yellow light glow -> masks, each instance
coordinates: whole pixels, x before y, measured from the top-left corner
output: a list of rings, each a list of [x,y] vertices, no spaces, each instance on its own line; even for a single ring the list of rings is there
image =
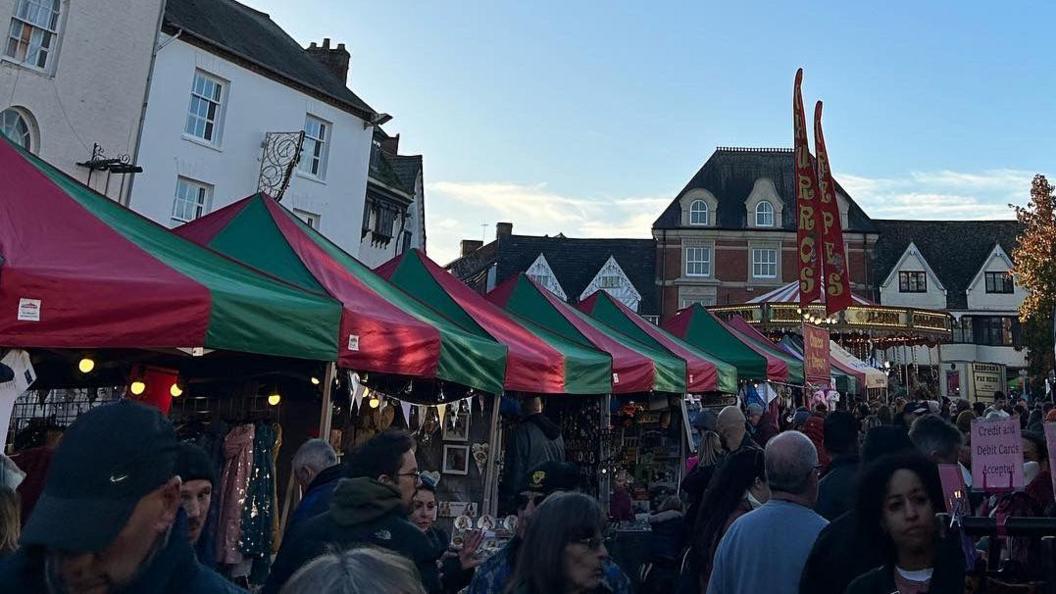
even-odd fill
[[[321,383],[319,379],[319,378],[313,376],[313,377],[310,378],[311,383],[314,385],[318,385]]]
[[[380,400],[376,397],[371,397],[369,401],[368,400],[368,405],[372,408],[378,408],[380,405]]]
[[[281,401],[281,395],[278,393],[274,393],[269,395],[267,401],[269,405],[273,406],[277,406]]]
[[[130,392],[134,395],[139,395],[143,394],[146,388],[146,384],[140,380],[136,380],[131,383],[130,388]]]
[[[183,391],[177,383],[173,383],[170,387],[170,394],[173,398],[177,398],[183,395]]]
[[[85,357],[80,360],[78,364],[78,369],[83,373],[87,374],[94,370],[95,364],[94,360],[88,357]]]

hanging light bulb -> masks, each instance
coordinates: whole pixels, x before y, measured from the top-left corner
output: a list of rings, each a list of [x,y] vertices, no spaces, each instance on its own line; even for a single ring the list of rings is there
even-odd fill
[[[321,382],[319,378],[313,376],[310,378],[310,382],[314,385],[320,385]]]
[[[281,396],[278,392],[274,392],[268,396],[267,401],[270,406],[276,406],[280,404],[281,400]]]
[[[170,387],[170,394],[173,398],[177,398],[183,395],[183,391],[178,382],[174,382]]]
[[[85,374],[89,373],[93,371],[95,367],[95,362],[92,358],[88,357],[83,357],[78,363],[78,368],[80,372]]]
[[[134,380],[130,385],[130,391],[132,394],[137,396],[143,394],[146,388],[146,384],[140,380]]]
[[[379,407],[381,402],[376,396],[372,394],[368,402],[369,408],[375,409]]]

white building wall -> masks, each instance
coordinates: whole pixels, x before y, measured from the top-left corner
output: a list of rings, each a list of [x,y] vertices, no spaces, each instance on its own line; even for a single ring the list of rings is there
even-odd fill
[[[6,57],[0,59],[0,110],[16,107],[29,112],[37,125],[33,135],[38,144],[32,151],[79,181],[87,182],[88,170],[75,164],[89,160],[94,142],[101,145],[109,157],[134,153],[152,54],[162,6],[162,0],[109,0],[98,2],[63,0],[60,5],[58,49],[52,55],[44,71],[16,64]],[[18,0],[0,0],[0,25],[6,38]],[[94,172],[91,185],[100,192],[104,189],[105,173]],[[115,174],[111,179],[109,197],[118,198],[121,179]]]
[[[882,305],[935,309],[946,309],[946,296],[939,280],[930,270],[921,256],[913,249],[904,256],[900,264],[889,276],[880,287],[880,301]],[[925,271],[927,275],[926,287],[927,291],[923,293],[905,293],[899,292],[899,271]]]
[[[1014,292],[1010,294],[986,293],[985,272],[998,272],[1007,273],[1011,268],[1011,262],[1007,255],[998,245],[993,251],[967,291],[967,302],[969,310],[973,312],[995,312],[1006,313],[1011,315],[1017,312],[1027,294],[1027,290],[1019,284],[1014,284]]]
[[[164,225],[170,226],[178,175],[213,186],[212,212],[256,192],[263,144],[266,132],[289,132],[302,130],[307,113],[332,123],[326,178],[322,182],[296,171],[282,201],[283,206],[319,215],[319,231],[354,256],[358,254],[372,135],[372,130],[360,118],[178,39],[161,36],[169,41],[157,56],[144,127],[140,162],[145,170],[136,181],[131,203],[132,208]],[[228,82],[221,141],[215,148],[184,136],[183,132],[196,68]]]

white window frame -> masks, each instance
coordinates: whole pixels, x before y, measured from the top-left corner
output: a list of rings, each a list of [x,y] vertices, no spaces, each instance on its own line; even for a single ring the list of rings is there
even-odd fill
[[[617,289],[623,287],[623,278],[617,274],[606,274],[599,277],[598,284],[598,288],[603,289]]]
[[[224,118],[230,90],[229,82],[200,69],[195,69],[190,94],[183,132],[183,138],[212,147],[217,147],[221,146]],[[219,89],[219,97],[206,95],[206,85],[212,84],[214,90]],[[206,106],[206,114],[197,113],[202,105]],[[208,109],[215,105],[215,109],[210,119]],[[197,128],[200,123],[202,135],[197,134]],[[201,80],[203,89],[199,90],[198,80]],[[210,136],[206,136],[211,131]]]
[[[755,211],[755,227],[775,227],[775,210],[773,204],[768,200],[761,200],[756,204]],[[764,205],[768,210],[763,209]]]
[[[708,203],[701,199],[697,199],[690,203],[689,216],[689,223],[693,226],[707,226],[709,223],[710,212]],[[702,220],[697,215],[703,215]]]
[[[46,72],[52,65],[59,45],[62,10],[62,0],[17,0],[4,44],[3,59],[31,69]],[[25,56],[20,59],[17,55],[19,45],[25,45]],[[51,13],[47,23],[40,22],[42,12],[46,15]],[[26,28],[30,39],[37,37],[36,43],[23,41],[26,37]],[[44,65],[38,64],[42,53],[44,57]],[[33,8],[36,21],[28,13]],[[16,27],[20,32],[20,36],[14,36]],[[47,48],[41,42],[47,38]],[[11,43],[15,41],[15,49],[12,51]]]
[[[333,123],[309,113],[306,116],[304,128],[305,138],[297,170],[304,175],[317,180],[322,181],[326,179],[328,156],[333,134]],[[321,126],[321,134],[310,130],[310,126],[313,122]]]
[[[320,231],[321,215],[316,213],[294,208],[292,212],[307,225],[316,231]]]
[[[178,176],[175,191],[171,219],[174,224],[183,224],[204,216],[211,212],[214,186],[197,180],[182,176]],[[188,192],[193,191],[193,194],[181,195],[181,190]]]
[[[37,140],[35,136],[35,128],[32,115],[20,108],[11,107],[0,112],[0,133],[29,152],[35,153],[37,149]],[[12,130],[8,127],[14,127],[19,123],[26,129],[23,131]],[[10,132],[15,132],[23,138],[17,138],[11,135]]]
[[[710,246],[702,245],[690,245],[684,247],[685,255],[685,275],[688,277],[710,277],[712,272],[712,250]],[[694,265],[699,265],[699,268],[695,268]]]
[[[715,298],[712,296],[702,296],[700,297],[686,297],[681,299],[681,305],[680,309],[685,309],[695,304],[699,304],[704,307],[709,307],[715,305]]]
[[[641,317],[648,322],[654,325],[659,326],[659,315],[642,315]]]
[[[752,279],[776,279],[778,274],[778,250],[774,248],[764,247],[752,247],[751,253]],[[759,273],[765,270],[760,267],[772,267],[773,269],[773,274]],[[765,262],[760,256],[767,253],[773,256],[772,260],[768,257]]]

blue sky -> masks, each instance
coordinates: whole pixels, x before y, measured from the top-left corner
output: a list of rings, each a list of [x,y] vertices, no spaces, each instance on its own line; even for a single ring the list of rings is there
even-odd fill
[[[796,67],[805,67],[804,103],[824,99],[826,139],[836,176],[870,215],[877,218],[1011,218],[1007,203],[1026,203],[1033,173],[1051,171],[1056,135],[1056,57],[1047,26],[1056,20],[1052,2],[676,2],[440,1],[246,0],[249,5],[266,12],[303,45],[327,37],[346,44],[352,54],[349,86],[378,110],[395,116],[386,131],[401,134],[401,153],[425,155],[429,253],[442,263],[457,255],[458,239],[492,236],[495,221],[511,220],[517,233],[649,237],[651,222],[717,146],[790,146],[791,140],[790,91]]]

